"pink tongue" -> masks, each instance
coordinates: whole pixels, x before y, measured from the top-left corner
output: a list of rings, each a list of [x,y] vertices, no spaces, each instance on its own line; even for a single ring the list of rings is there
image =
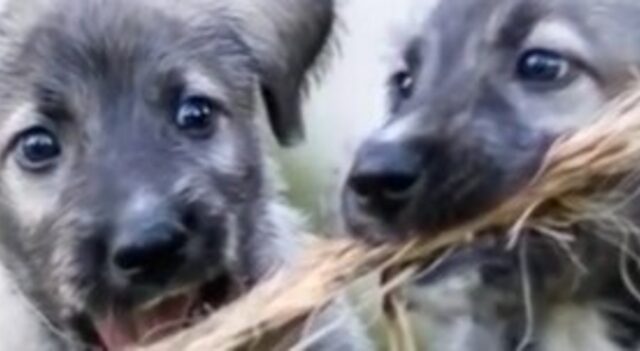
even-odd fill
[[[134,326],[130,325],[124,326],[125,322],[122,320],[118,321],[113,315],[109,315],[103,320],[97,322],[96,328],[104,345],[108,351],[115,351],[124,350],[127,346],[135,344],[137,339]]]
[[[195,295],[183,295],[166,300],[149,310],[137,311],[127,316],[114,316],[112,312],[102,320],[97,322],[96,327],[104,345],[108,351],[120,351],[124,350],[128,347],[138,344],[142,344],[154,341],[178,329],[187,321],[188,313],[195,299]]]

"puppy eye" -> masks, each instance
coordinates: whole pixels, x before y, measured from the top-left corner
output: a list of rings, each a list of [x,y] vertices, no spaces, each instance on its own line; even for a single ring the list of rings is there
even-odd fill
[[[51,168],[59,158],[62,152],[62,148],[58,139],[52,132],[45,128],[41,127],[35,127],[22,133],[19,137],[17,147],[17,160],[20,166],[25,169],[34,172],[45,171]]]
[[[519,57],[517,64],[517,74],[518,78],[526,82],[541,83],[549,83],[565,81],[571,77],[572,69],[572,61],[561,54],[550,50],[542,49],[533,49],[525,52]]]
[[[205,97],[190,97],[181,101],[177,110],[174,121],[177,127],[182,131],[195,136],[205,136],[210,135],[213,131],[215,124],[216,117],[221,113],[221,110],[217,104],[210,99]]]
[[[410,98],[413,93],[414,87],[414,78],[411,72],[407,70],[403,70],[396,73],[392,78],[391,83],[396,94],[398,98],[402,99],[406,99]]]

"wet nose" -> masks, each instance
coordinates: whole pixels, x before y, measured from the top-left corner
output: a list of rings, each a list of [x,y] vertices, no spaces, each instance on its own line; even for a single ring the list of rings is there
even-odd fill
[[[166,217],[157,217],[157,219],[141,218],[141,223],[129,226],[128,229],[124,229],[114,244],[112,250],[112,262],[118,275],[129,281],[137,283],[163,283],[171,278],[173,274],[186,261],[186,249],[189,238],[188,232],[181,224],[166,220]]]
[[[373,214],[388,217],[394,216],[408,205],[414,197],[421,179],[422,171],[422,164],[420,154],[408,146],[396,143],[374,142],[368,142],[360,149],[348,180],[348,188],[354,195],[359,206]]]

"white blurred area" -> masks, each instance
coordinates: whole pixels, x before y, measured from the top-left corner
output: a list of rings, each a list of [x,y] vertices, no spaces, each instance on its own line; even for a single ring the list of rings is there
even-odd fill
[[[344,0],[338,4],[341,23],[337,34],[338,50],[333,56],[319,84],[311,90],[305,113],[307,138],[306,144],[291,151],[283,151],[281,159],[294,204],[308,213],[317,230],[324,232],[334,231],[339,207],[339,192],[355,151],[364,137],[384,120],[386,108],[386,83],[394,68],[394,34],[402,24],[406,25],[411,3],[417,1],[426,2],[431,0]]]
[[[43,343],[42,340],[47,340],[45,328],[45,323],[41,323],[43,320],[33,305],[28,302],[24,296],[17,288],[4,267],[0,265],[0,350],[5,351],[13,350],[18,351],[48,351],[54,349],[54,345],[47,343]]]

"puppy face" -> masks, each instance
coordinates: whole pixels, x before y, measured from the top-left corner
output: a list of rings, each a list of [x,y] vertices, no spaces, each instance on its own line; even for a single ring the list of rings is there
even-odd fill
[[[279,38],[268,36],[269,31],[298,31],[295,21],[282,21],[272,12],[261,12],[248,1],[238,2],[236,8],[197,2],[62,0],[12,4],[3,24],[7,33],[2,39],[3,60],[0,90],[4,100],[0,125],[2,160],[0,174],[2,194],[3,247],[14,259],[11,264],[30,273],[22,283],[34,293],[49,317],[56,322],[77,322],[87,341],[115,350],[181,325],[195,313],[225,302],[228,289],[248,283],[246,242],[260,231],[258,220],[273,195],[266,184],[256,116],[264,92],[269,114],[281,142],[288,143],[290,132],[297,135],[297,95],[307,67],[321,46],[331,2],[312,6],[312,16],[299,19],[307,24],[312,43],[301,52],[284,50]],[[250,12],[263,17],[260,29],[242,25],[242,17]],[[291,67],[286,82],[272,64],[276,56],[283,67]],[[279,28],[273,20],[290,26]],[[303,2],[292,2],[303,10]]]
[[[427,17],[415,35],[407,37],[398,58],[396,73],[389,79],[390,107],[388,122],[363,145],[358,155],[344,195],[344,205],[348,223],[356,234],[371,239],[406,237],[410,232],[438,230],[469,219],[490,208],[529,181],[539,167],[544,153],[559,134],[588,123],[605,102],[625,87],[640,62],[639,47],[624,34],[634,30],[633,17],[640,12],[640,6],[630,1],[561,1],[497,0],[479,2],[470,0],[441,1]]]

